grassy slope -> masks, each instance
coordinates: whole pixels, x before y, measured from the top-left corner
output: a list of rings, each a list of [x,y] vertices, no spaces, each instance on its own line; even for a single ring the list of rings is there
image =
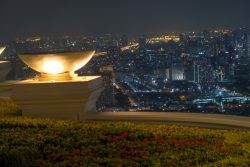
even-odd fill
[[[191,128],[178,126],[137,124],[122,122],[113,123],[111,122],[87,122],[59,121],[43,119],[36,119],[21,117],[21,113],[16,106],[16,105],[10,102],[0,102],[0,166],[160,166],[229,166],[250,166],[250,132],[244,131],[214,130],[198,128]]]

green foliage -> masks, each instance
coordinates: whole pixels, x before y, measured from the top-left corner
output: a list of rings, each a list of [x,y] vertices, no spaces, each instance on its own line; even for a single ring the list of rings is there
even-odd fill
[[[21,111],[14,102],[10,101],[8,101],[0,100],[0,117],[6,116],[4,117],[11,116],[21,116]]]
[[[7,102],[10,104],[0,104],[1,115],[0,120],[0,166],[73,166],[108,166],[112,167],[127,166],[153,166],[157,167],[168,166],[182,166],[186,167],[191,166],[250,166],[250,143],[250,132],[245,131],[216,130],[165,125],[158,125],[139,123],[138,124],[123,122],[86,122],[64,121],[44,119],[33,119],[20,116],[20,112],[12,102]]]

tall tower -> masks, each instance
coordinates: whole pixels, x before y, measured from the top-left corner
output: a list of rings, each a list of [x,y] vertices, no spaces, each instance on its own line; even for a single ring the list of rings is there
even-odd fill
[[[246,58],[250,59],[250,32],[248,31],[246,31],[244,35],[244,43],[245,57],[248,57]]]

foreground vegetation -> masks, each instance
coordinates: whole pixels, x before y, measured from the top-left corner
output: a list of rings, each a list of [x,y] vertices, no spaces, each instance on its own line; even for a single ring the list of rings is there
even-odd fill
[[[250,166],[250,132],[246,131],[212,130],[208,129],[183,127],[179,126],[139,124],[120,122],[87,122],[59,121],[43,119],[35,119],[22,117],[20,110],[17,109],[16,105],[10,102],[0,102],[0,166],[73,166],[127,166],[131,167],[136,166],[154,166],[158,167],[181,166],[187,167],[188,166],[237,166],[245,167]]]

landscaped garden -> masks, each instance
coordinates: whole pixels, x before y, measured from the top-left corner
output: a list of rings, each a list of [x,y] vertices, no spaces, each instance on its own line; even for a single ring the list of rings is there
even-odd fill
[[[136,123],[122,122],[89,122],[63,121],[43,119],[35,119],[22,117],[19,109],[11,102],[0,102],[0,167],[9,166],[13,167],[18,166],[85,166],[89,167],[96,166],[115,166],[113,167],[126,166],[130,167],[137,166],[151,166],[160,167],[181,166],[185,167],[192,166],[232,166],[239,167],[250,166],[250,132],[246,131],[208,129],[157,124]]]

